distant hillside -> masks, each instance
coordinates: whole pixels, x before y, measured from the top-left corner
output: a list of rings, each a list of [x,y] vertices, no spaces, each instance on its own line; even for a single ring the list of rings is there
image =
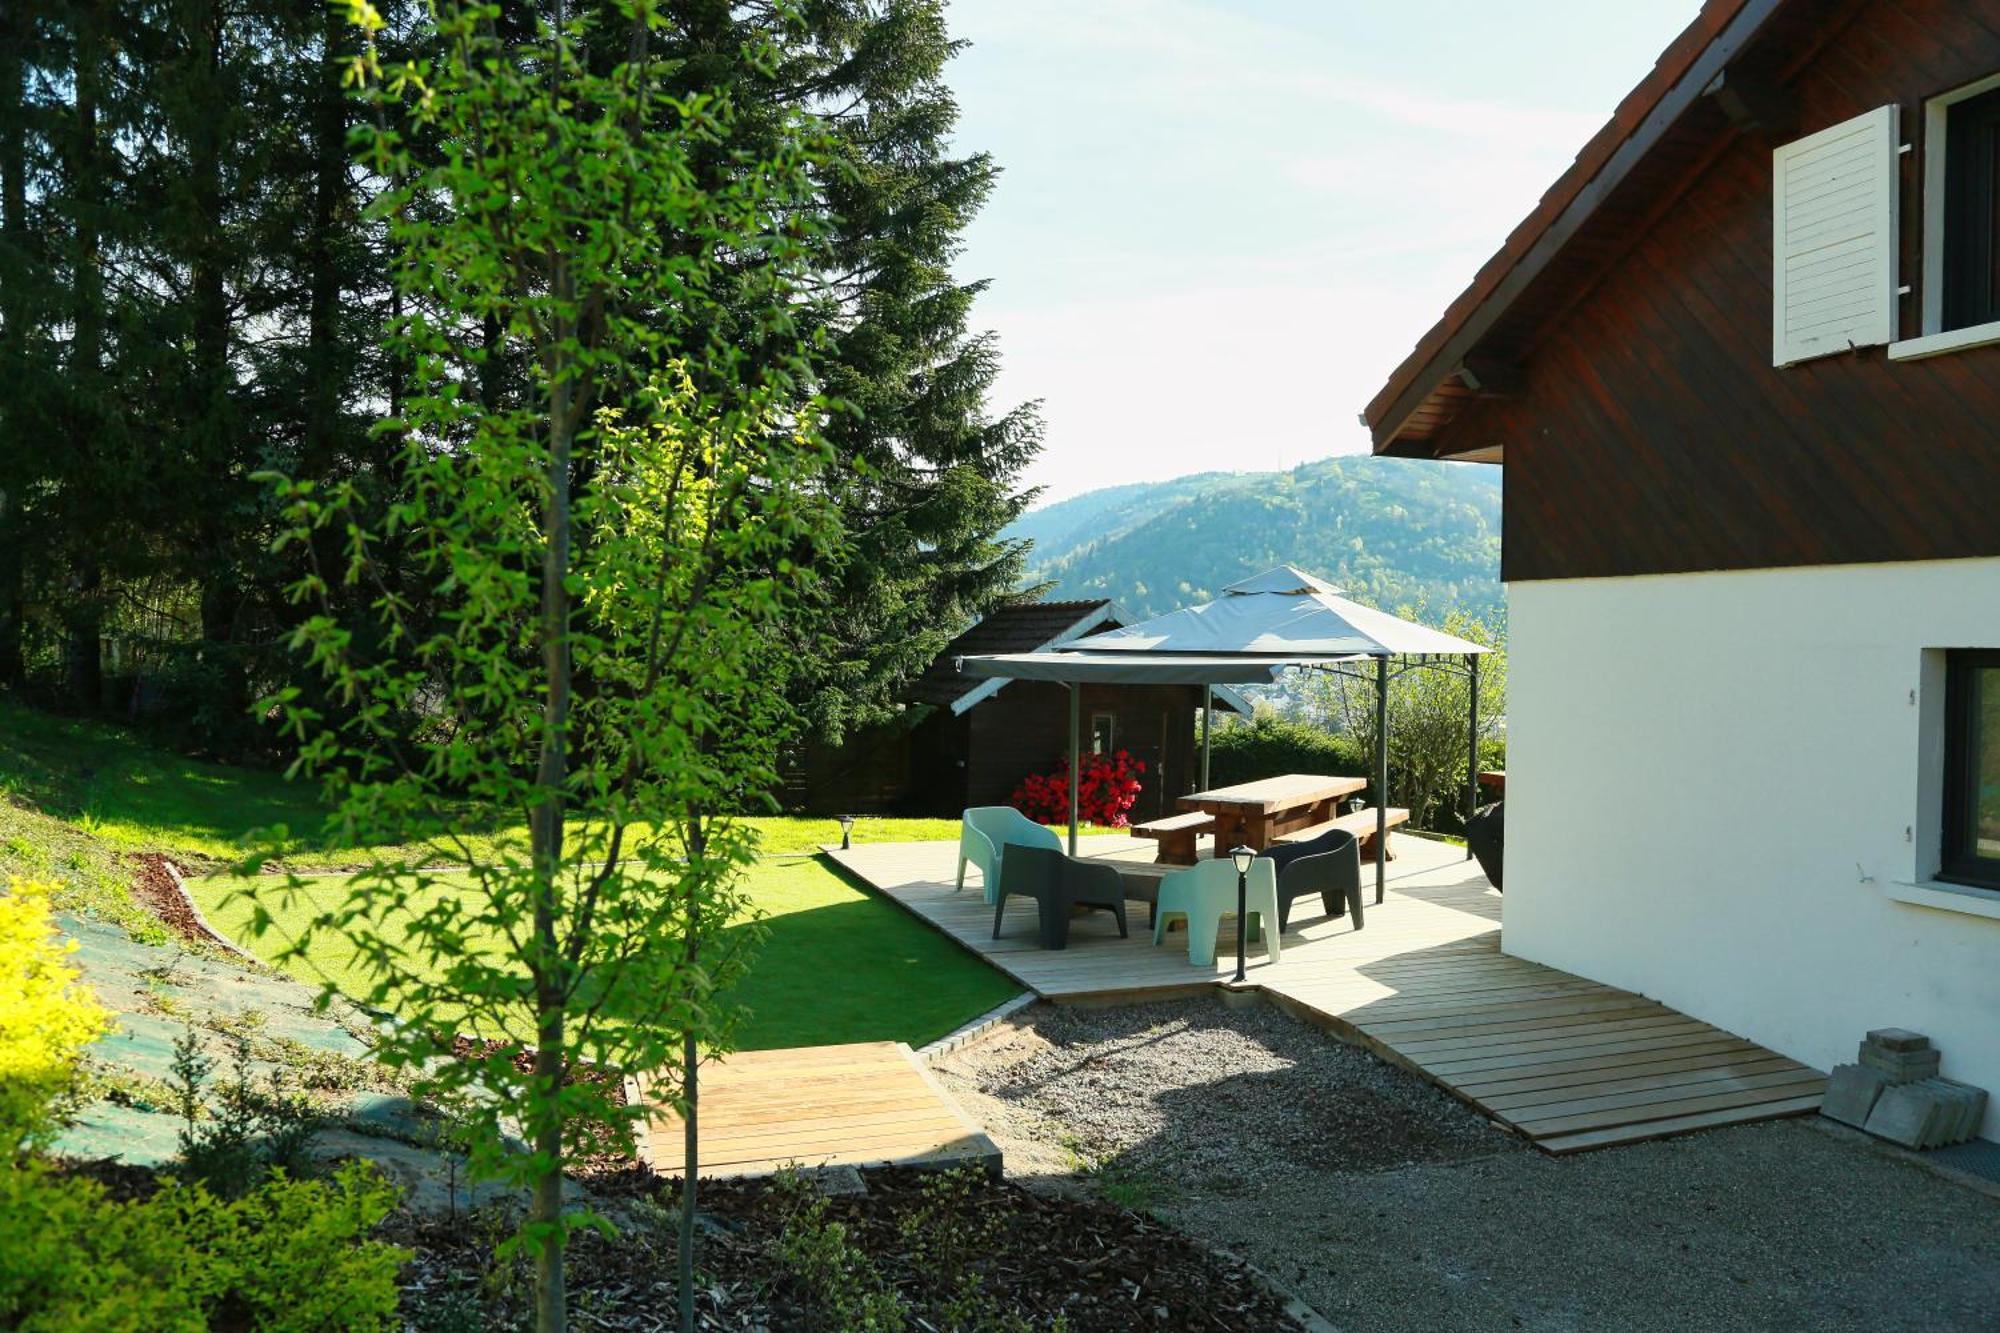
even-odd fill
[[[1500,612],[1500,470],[1496,467],[1368,457],[1345,457],[1312,462],[1290,472],[1205,474],[1104,488],[1023,515],[1007,534],[1035,541],[1029,560],[1031,582],[1054,581],[1051,597],[1110,596],[1134,616],[1150,616],[1209,599],[1229,583],[1277,564],[1291,563],[1328,579],[1357,599],[1388,609],[1420,603],[1434,616],[1460,608],[1491,619]]]

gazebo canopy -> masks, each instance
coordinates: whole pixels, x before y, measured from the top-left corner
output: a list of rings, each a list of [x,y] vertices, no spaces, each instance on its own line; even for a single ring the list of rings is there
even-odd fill
[[[1069,767],[1078,769],[1081,684],[1091,682],[1204,685],[1274,682],[1286,667],[1312,667],[1365,658],[1376,662],[1376,901],[1382,901],[1386,862],[1387,700],[1390,657],[1464,657],[1471,677],[1467,790],[1468,815],[1476,798],[1478,732],[1477,656],[1488,651],[1485,646],[1364,606],[1342,597],[1337,587],[1286,564],[1228,586],[1220,598],[1116,630],[1084,636],[1037,652],[965,656],[957,664],[964,675],[1057,681],[1070,685]],[[1078,835],[1077,792],[1073,783],[1070,792],[1069,849],[1075,855]],[[1203,723],[1203,778],[1207,777],[1208,725]]]
[[[1143,654],[1181,659],[1233,655],[1278,659],[1289,665],[1367,656],[1477,654],[1488,651],[1481,645],[1359,604],[1339,595],[1339,589],[1292,566],[1281,566],[1225,587],[1221,598],[1116,630],[1082,637],[1062,646],[1061,652],[1083,654]]]
[[[1223,684],[1275,682],[1284,669],[1300,664],[1294,657],[1212,656],[1160,653],[1110,653],[1070,651],[1065,645],[1037,652],[970,656],[960,659],[960,672],[972,677],[1000,677],[1066,682],[1096,682],[1126,684]]]

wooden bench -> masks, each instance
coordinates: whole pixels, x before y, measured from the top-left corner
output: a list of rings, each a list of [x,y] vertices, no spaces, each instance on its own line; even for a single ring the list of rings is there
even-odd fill
[[[1159,844],[1156,863],[1191,865],[1197,862],[1197,839],[1199,835],[1213,831],[1216,826],[1216,818],[1204,812],[1194,811],[1166,817],[1130,827],[1131,836],[1156,840]]]
[[[1351,833],[1357,838],[1362,859],[1366,862],[1375,856],[1374,839],[1377,827],[1377,811],[1370,807],[1307,827],[1286,832],[1275,839],[1276,843],[1289,844],[1309,841],[1335,829],[1342,829]],[[1393,828],[1407,822],[1410,814],[1409,809],[1392,807],[1383,811],[1385,828]],[[1394,859],[1392,851],[1384,859]]]

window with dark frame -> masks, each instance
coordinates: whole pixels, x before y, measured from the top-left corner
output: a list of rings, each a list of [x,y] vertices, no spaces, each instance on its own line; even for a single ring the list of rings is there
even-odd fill
[[[1945,116],[1942,330],[1951,330],[2000,320],[2000,201],[2000,116],[2000,88],[1951,104]]]
[[[1112,713],[1094,713],[1091,718],[1091,752],[1100,755],[1110,755],[1115,747],[1115,719]]]
[[[1960,650],[1947,653],[1943,835],[1940,879],[2000,890],[2000,650]]]

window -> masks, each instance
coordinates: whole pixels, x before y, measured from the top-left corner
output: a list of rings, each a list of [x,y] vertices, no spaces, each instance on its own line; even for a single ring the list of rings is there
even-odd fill
[[[1941,332],[2000,320],[2000,249],[1995,243],[2000,227],[2000,193],[1996,193],[1996,164],[2000,162],[2000,87],[1947,105],[1944,109],[1941,306]]]
[[[1954,651],[1947,655],[1946,676],[1943,817],[1940,878],[2000,890],[2000,651]]]
[[[1115,722],[1114,715],[1109,713],[1094,713],[1091,718],[1091,752],[1100,755],[1109,755],[1115,750]]]

